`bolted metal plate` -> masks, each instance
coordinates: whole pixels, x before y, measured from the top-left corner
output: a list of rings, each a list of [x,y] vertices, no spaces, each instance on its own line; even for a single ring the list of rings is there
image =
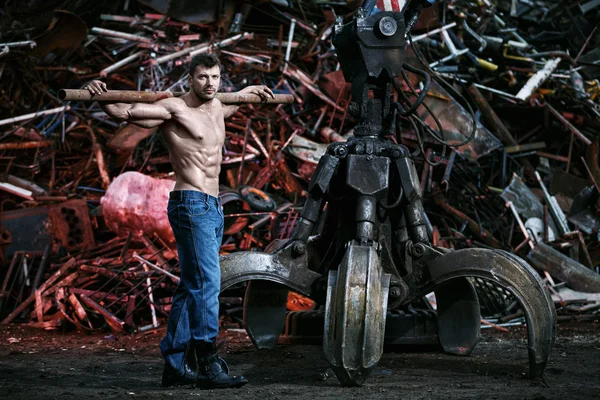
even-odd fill
[[[346,163],[346,182],[348,186],[360,194],[369,195],[375,195],[387,189],[389,173],[390,162],[389,158],[370,155],[348,155]]]

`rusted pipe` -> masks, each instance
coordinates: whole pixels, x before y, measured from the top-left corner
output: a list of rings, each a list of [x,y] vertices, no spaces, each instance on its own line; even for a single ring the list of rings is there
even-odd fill
[[[549,104],[545,103],[545,107],[564,125],[579,139],[585,144],[589,145],[593,142],[589,139],[574,126],[560,113]]]
[[[193,46],[174,53],[162,56],[151,61],[153,65],[155,65],[163,63],[179,57],[181,57],[189,54],[191,58],[192,57],[197,54],[199,54],[208,51],[212,47],[218,48],[223,47],[232,43],[238,40],[249,39],[253,38],[253,33],[244,32],[223,40],[217,43],[212,44],[208,43],[204,43]]]
[[[595,293],[600,292],[600,276],[593,271],[576,261],[559,252],[559,251],[539,241],[532,250],[528,253],[527,258],[536,269],[548,271],[553,276],[563,281],[570,287],[575,290],[587,293]]]
[[[52,142],[48,141],[30,141],[32,142],[9,143],[0,143],[0,150],[12,150],[29,149],[36,148],[47,147],[51,146]]]
[[[501,142],[506,146],[516,146],[519,144],[492,108],[489,103],[480,91],[475,85],[470,85],[467,90],[471,95],[473,100],[481,111],[486,123],[492,128],[494,133],[496,133]],[[527,176],[533,176],[533,167],[529,161],[525,159],[523,162]]]
[[[245,130],[244,141],[242,149],[242,153],[241,157],[242,157],[241,163],[238,170],[237,184],[238,188],[242,183],[241,181],[243,172],[244,162],[244,157],[246,154],[247,145],[249,132],[251,129],[251,119],[246,120],[246,126]]]
[[[467,221],[468,226],[470,231],[479,237],[485,243],[495,248],[503,249],[506,247],[494,237],[490,232],[483,228],[475,221],[469,217],[464,213],[453,207],[448,204],[446,200],[442,197],[436,197],[435,202],[438,206],[447,212],[455,216],[459,219],[463,221]]]
[[[76,260],[72,258],[68,261],[64,265],[51,276],[46,281],[37,291],[38,291],[43,295],[45,291],[49,288],[64,274],[72,267],[76,264]],[[22,312],[31,304],[35,301],[35,293],[33,293],[9,314],[5,319],[0,322],[1,325],[8,324],[17,316]]]
[[[154,102],[162,99],[183,96],[186,92],[143,91],[110,90],[99,95],[91,95],[88,90],[74,89],[61,89],[58,93],[58,99],[65,101],[98,101],[121,102]],[[294,96],[290,94],[275,94],[273,98],[269,98],[264,102],[260,96],[252,94],[226,93],[217,93],[215,97],[224,104],[249,104],[247,103],[258,104],[262,103],[271,104],[288,104],[294,102]]]
[[[276,56],[276,62],[272,63],[267,67],[263,67],[256,65],[250,64],[252,63],[246,64],[251,68],[263,72],[270,73],[274,72],[278,70],[283,60],[284,56],[281,50],[283,30],[283,26],[281,24],[278,35],[279,41],[278,51],[267,51],[261,50],[259,54],[263,55],[269,55]],[[236,52],[242,54],[246,53],[249,54],[256,54],[256,50],[246,50],[236,49]]]
[[[44,189],[34,183],[10,174],[7,177],[7,182],[11,184],[27,190],[31,191],[34,196],[46,196],[49,194]]]
[[[138,35],[117,31],[102,28],[94,27],[92,29],[93,33],[100,35],[115,37],[126,40],[133,41],[152,43],[154,39]]]
[[[96,156],[96,161],[101,179],[102,183],[102,187],[106,190],[109,186],[111,181],[110,177],[106,168],[104,157],[102,150],[102,148],[98,142],[96,135],[91,126],[85,125],[89,133],[92,143],[92,150]]]
[[[134,258],[139,261],[145,265],[147,265],[159,271],[165,275],[171,278],[175,283],[179,283],[181,279],[177,276],[163,269],[140,256],[136,253],[134,253],[133,258]]]
[[[314,84],[309,79],[296,69],[291,66],[287,66],[289,67],[283,71],[284,75],[290,77],[298,82],[312,93],[324,101],[331,106],[336,110],[343,112],[346,110],[335,103],[335,102],[324,93]]]
[[[154,59],[150,62],[154,65],[157,65],[171,60],[180,57],[184,56],[194,51],[198,50],[205,51],[210,48],[210,43],[202,43],[197,45],[189,47],[185,49]]]
[[[505,146],[518,145],[518,143],[503,123],[482,94],[476,86],[472,85],[466,90],[471,94],[474,101],[479,108],[481,110],[485,120],[491,127]]]
[[[123,66],[128,64],[139,58],[144,52],[145,51],[139,51],[107,67],[100,71],[100,76],[102,77],[106,77],[111,73],[115,71]]]
[[[90,298],[84,294],[80,294],[80,299],[88,306],[93,309],[101,315],[105,320],[110,327],[115,331],[119,332],[123,330],[125,323],[113,314]]]
[[[348,140],[334,130],[328,127],[325,127],[321,129],[321,135],[325,142],[329,143],[336,142],[344,142]]]
[[[590,176],[596,186],[600,181],[600,167],[598,163],[598,160],[600,156],[598,149],[598,140],[594,142],[586,148],[586,159],[587,163],[585,163],[586,167],[589,171]]]

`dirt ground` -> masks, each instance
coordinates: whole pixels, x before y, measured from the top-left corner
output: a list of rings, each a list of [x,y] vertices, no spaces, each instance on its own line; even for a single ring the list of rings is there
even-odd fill
[[[157,347],[162,331],[139,335],[125,335],[50,332],[13,325],[0,327],[0,399],[89,399],[197,397],[227,399],[428,399],[600,399],[600,327],[598,323],[559,324],[559,336],[543,381],[532,381],[524,377],[527,370],[527,345],[523,327],[513,328],[510,333],[501,333],[488,329],[483,330],[481,342],[471,356],[462,358],[435,352],[386,353],[365,385],[359,388],[342,388],[329,368],[320,346],[286,345],[270,351],[256,351],[243,331],[225,331],[226,351],[222,352],[234,373],[245,375],[251,382],[243,388],[214,391],[202,391],[191,387],[163,388],[159,386],[163,364]]]

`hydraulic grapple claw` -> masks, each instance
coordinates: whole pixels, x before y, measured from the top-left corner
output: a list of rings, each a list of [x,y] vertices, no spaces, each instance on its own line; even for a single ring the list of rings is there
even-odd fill
[[[343,386],[360,386],[378,362],[382,354],[390,276],[383,273],[377,254],[372,246],[362,246],[351,244],[338,270],[330,271],[329,275],[325,319],[324,339],[323,344],[325,355]]]
[[[532,267],[519,257],[505,251],[473,248],[454,251],[426,260],[422,261],[426,271],[427,278],[415,293],[415,297],[424,296],[456,278],[477,277],[490,280],[503,287],[513,294],[519,301],[526,318],[528,334],[529,374],[531,378],[540,377],[543,373],[552,349],[556,333],[556,311],[551,297],[543,282],[537,273]],[[440,326],[440,330],[452,328]]]

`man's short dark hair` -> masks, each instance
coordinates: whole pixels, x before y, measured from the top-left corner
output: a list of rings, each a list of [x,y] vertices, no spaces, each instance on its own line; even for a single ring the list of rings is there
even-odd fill
[[[221,64],[218,58],[213,54],[203,53],[194,56],[191,61],[189,69],[189,74],[193,76],[197,66],[202,66],[207,68],[211,68],[217,65],[221,68]]]

